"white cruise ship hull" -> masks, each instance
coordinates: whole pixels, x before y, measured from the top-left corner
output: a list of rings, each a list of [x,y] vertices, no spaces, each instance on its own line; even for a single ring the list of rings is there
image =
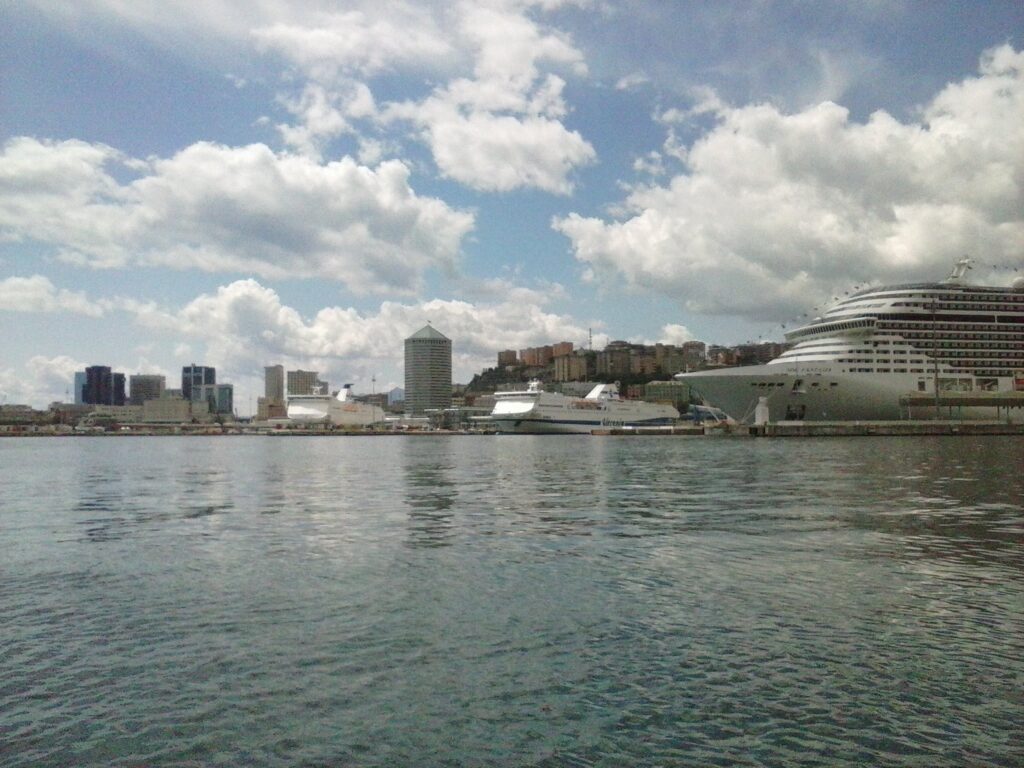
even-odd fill
[[[683,374],[676,377],[686,382],[707,402],[721,409],[741,423],[752,423],[759,398],[765,397],[769,421],[869,421],[935,417],[935,406],[916,405],[911,408],[900,403],[906,395],[934,395],[933,378],[919,374],[897,374],[853,373],[821,367],[814,373],[784,366],[767,364],[761,365]],[[976,419],[999,419],[1024,423],[1024,408],[954,407],[942,406],[939,411],[941,418]],[[1012,380],[1000,380],[1000,391],[1012,390]],[[963,377],[965,390],[970,377]],[[951,390],[940,394],[956,394]]]
[[[914,283],[866,288],[839,300],[821,316],[785,334],[792,347],[767,364],[679,374],[675,378],[687,382],[705,401],[722,409],[738,421],[864,421],[921,418],[994,419],[1024,423],[1024,277],[1005,288],[968,285],[964,278],[972,263],[966,258],[959,260],[947,280],[936,283]]]

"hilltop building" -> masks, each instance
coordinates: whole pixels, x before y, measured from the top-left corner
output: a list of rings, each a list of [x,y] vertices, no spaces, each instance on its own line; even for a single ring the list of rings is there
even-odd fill
[[[452,341],[428,324],[405,340],[405,412],[412,415],[422,415],[429,410],[450,408],[452,404]]]

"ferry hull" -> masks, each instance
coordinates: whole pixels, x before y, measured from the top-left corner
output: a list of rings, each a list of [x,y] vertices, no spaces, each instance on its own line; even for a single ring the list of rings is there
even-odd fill
[[[668,405],[639,401],[623,400],[617,397],[617,388],[613,385],[597,385],[586,398],[575,398],[556,393],[542,391],[538,382],[534,382],[528,391],[496,393],[496,402],[490,418],[497,431],[507,433],[557,434],[588,434],[597,429],[632,427],[649,427],[671,425],[679,418],[678,410]]]
[[[612,418],[581,421],[542,417],[532,417],[524,415],[518,418],[492,416],[491,420],[497,432],[506,433],[535,434],[589,434],[598,429],[630,427],[643,427],[670,426],[675,424],[676,419],[666,418],[651,419],[639,422],[625,422]]]

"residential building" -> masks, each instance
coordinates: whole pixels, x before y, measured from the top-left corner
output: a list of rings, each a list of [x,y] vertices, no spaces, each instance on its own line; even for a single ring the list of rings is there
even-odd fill
[[[584,381],[592,379],[595,372],[595,353],[580,349],[568,354],[555,357],[553,361],[553,380],[557,382]]]
[[[557,357],[572,354],[574,346],[572,342],[563,341],[556,344],[552,345],[552,356]]]
[[[452,341],[428,324],[405,340],[405,411],[412,415],[422,415],[428,410],[450,408],[452,400]]]

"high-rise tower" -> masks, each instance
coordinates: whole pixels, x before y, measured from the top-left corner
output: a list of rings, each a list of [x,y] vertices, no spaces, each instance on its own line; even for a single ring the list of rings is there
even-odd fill
[[[405,340],[405,411],[413,415],[421,415],[429,409],[442,409],[451,407],[452,397],[452,341],[428,324]]]

